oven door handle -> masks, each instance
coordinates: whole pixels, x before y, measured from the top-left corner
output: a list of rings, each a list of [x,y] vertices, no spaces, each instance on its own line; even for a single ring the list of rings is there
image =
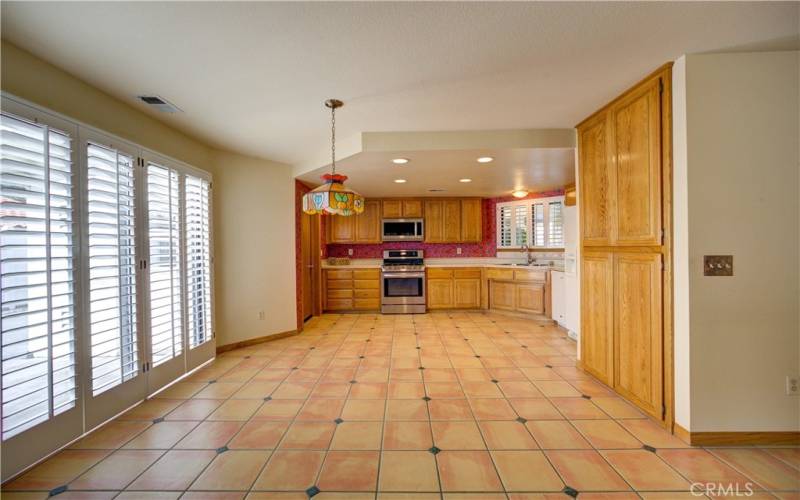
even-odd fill
[[[426,277],[424,272],[419,273],[415,272],[413,273],[383,273],[381,278],[422,278]]]

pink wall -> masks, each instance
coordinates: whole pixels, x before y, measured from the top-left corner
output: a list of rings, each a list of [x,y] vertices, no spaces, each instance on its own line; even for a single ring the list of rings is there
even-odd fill
[[[517,200],[517,198],[509,197],[482,199],[483,217],[483,240],[479,243],[463,243],[453,244],[447,243],[397,242],[390,242],[378,244],[327,244],[326,256],[337,257],[347,257],[349,248],[354,249],[351,258],[382,258],[382,251],[389,249],[423,249],[426,257],[496,257],[496,223],[495,208],[497,203]],[[562,195],[564,190],[553,191],[529,194],[525,199],[529,199]],[[458,246],[463,250],[461,256],[456,253]]]

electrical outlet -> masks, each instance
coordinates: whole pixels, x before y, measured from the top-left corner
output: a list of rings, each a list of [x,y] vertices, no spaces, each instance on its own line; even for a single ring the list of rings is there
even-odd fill
[[[348,256],[353,256],[353,250],[352,248],[348,248]]]
[[[457,247],[456,251],[457,255],[461,255],[462,253],[462,249],[461,247]]]
[[[258,312],[258,319],[261,320],[265,320],[265,312],[262,310]]]
[[[786,376],[786,394],[792,396],[796,396],[800,395],[800,376]]]

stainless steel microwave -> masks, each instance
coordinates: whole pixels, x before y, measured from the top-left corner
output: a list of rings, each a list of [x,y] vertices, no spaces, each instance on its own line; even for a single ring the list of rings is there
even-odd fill
[[[423,241],[424,237],[424,222],[422,218],[416,218],[412,219],[382,219],[382,241]]]

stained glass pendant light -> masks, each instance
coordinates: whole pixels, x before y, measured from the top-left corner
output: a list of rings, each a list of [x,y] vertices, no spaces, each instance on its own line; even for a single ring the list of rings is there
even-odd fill
[[[336,99],[325,100],[325,106],[331,109],[331,130],[332,172],[321,176],[323,184],[303,196],[303,211],[308,214],[332,214],[346,216],[361,214],[364,210],[364,197],[344,185],[347,176],[336,173],[335,152],[335,110],[343,106],[343,102]]]

